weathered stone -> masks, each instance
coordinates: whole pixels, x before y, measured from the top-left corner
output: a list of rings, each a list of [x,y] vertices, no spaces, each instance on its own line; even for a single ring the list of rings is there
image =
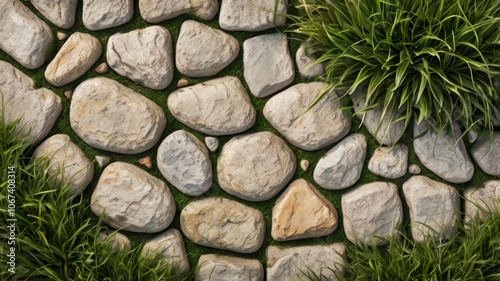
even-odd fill
[[[166,184],[143,170],[133,165],[122,162],[114,162],[105,168],[91,197],[91,210],[98,216],[102,218],[103,222],[114,228],[129,231],[144,233],[154,233],[166,229],[172,221],[176,210],[175,201]]]
[[[80,195],[90,183],[92,181],[94,174],[94,164],[86,157],[84,153],[77,145],[73,143],[68,135],[62,134],[58,134],[52,136],[39,145],[32,155],[33,159],[44,157],[48,157],[48,166],[46,172],[50,175],[55,177],[59,183],[69,184],[69,195],[72,197]]]
[[[500,180],[491,180],[486,182],[480,187],[471,187],[467,188],[464,192],[465,201],[464,205],[465,209],[465,226],[469,227],[471,222],[484,221],[493,213],[497,212],[500,208]]]
[[[100,74],[104,74],[108,72],[109,71],[109,67],[107,63],[105,62],[104,62],[100,64],[93,70],[96,72]]]
[[[262,265],[258,260],[250,259],[246,259],[228,256],[218,256],[211,254],[201,255],[198,262],[198,270],[194,281],[208,281],[212,280],[223,281],[264,281],[264,273]]]
[[[149,23],[157,23],[174,18],[183,14],[188,14],[192,12],[198,17],[203,20],[212,20],[218,12],[218,0],[139,0],[139,8],[142,18]]]
[[[190,77],[206,77],[215,75],[235,60],[239,53],[239,43],[237,39],[230,35],[222,31],[192,20],[187,20],[182,23],[176,47],[176,67],[180,73]]]
[[[217,150],[219,146],[219,140],[215,137],[205,137],[205,144],[210,151],[213,152],[217,151]]]
[[[189,81],[185,79],[180,79],[177,84],[177,87],[184,87],[189,85]]]
[[[65,90],[67,91],[63,91],[65,92],[63,93],[65,97],[69,100],[71,100],[73,93],[73,91],[71,90]]]
[[[403,190],[406,201],[409,208],[411,221],[411,231],[413,239],[417,242],[423,242],[428,238],[435,240],[450,239],[456,234],[457,222],[460,216],[460,198],[458,192],[452,187],[448,185],[434,181],[424,176],[413,176],[403,184]]]
[[[303,158],[300,162],[300,165],[303,171],[307,172],[308,169],[310,164],[308,160],[304,159]]]
[[[106,29],[122,25],[131,20],[133,13],[133,0],[109,0],[105,1],[95,0],[83,0],[83,12],[82,17],[84,26],[88,29],[93,31]]]
[[[362,243],[370,245],[382,245],[387,244],[389,237],[399,238],[403,220],[403,208],[401,200],[398,194],[398,189],[395,184],[388,182],[374,182],[356,187],[341,195],[343,218],[344,230],[347,238],[354,243]]]
[[[151,258],[160,255],[167,264],[172,265],[176,269],[186,272],[190,270],[189,260],[186,251],[183,239],[181,233],[176,229],[170,229],[150,240],[145,244],[141,254],[142,257]]]
[[[223,30],[236,31],[259,31],[279,26],[285,25],[288,0],[279,0],[276,12],[277,18],[275,15],[275,1],[261,0],[252,0],[251,2],[238,0],[223,0],[221,6],[219,21],[219,25]]]
[[[76,0],[32,0],[30,1],[37,10],[52,23],[61,28],[68,29],[72,27],[75,21],[76,10],[78,1]]]
[[[110,245],[113,250],[118,251],[130,251],[132,248],[130,240],[124,234],[117,232],[107,230],[109,231],[100,231],[97,240],[101,243],[105,243]]]
[[[68,35],[66,33],[60,32],[58,30],[56,37],[57,35],[58,40],[62,41],[68,38]]]
[[[204,144],[192,134],[183,130],[178,130],[167,136],[158,148],[157,161],[158,168],[167,181],[173,185],[179,190],[185,194],[192,196],[197,196],[207,191],[211,186],[213,182],[212,175],[212,167],[208,151]]]
[[[257,36],[244,41],[243,48],[244,77],[252,94],[257,97],[266,97],[282,89],[293,82],[295,74],[293,63],[289,52],[287,39],[282,34],[268,34]]]
[[[461,133],[458,125],[454,122],[453,131],[451,135],[443,131],[438,134],[432,130],[427,122],[423,121],[420,125],[415,123],[414,130],[414,138],[413,142],[414,150],[421,163],[430,170],[443,179],[453,183],[463,183],[469,181],[472,177],[474,173],[474,167],[470,159],[464,143],[462,139],[459,140]]]
[[[228,193],[246,200],[253,201],[264,201],[270,199],[275,195],[291,180],[296,168],[296,158],[294,154],[282,139],[269,132],[265,131],[234,137],[224,145],[217,163],[217,174],[220,187]]]
[[[271,124],[275,128],[294,145],[302,149],[310,151],[318,150],[338,141],[348,134],[351,127],[351,121],[348,115],[344,112],[336,94],[332,91],[327,94],[320,102],[310,109],[308,108],[314,101],[319,93],[327,87],[327,83],[317,82],[309,83],[297,84],[274,96],[268,100],[263,110],[264,116]]]
[[[150,156],[147,156],[138,160],[138,163],[145,166],[146,168],[151,169],[153,166],[152,160]]]
[[[313,49],[307,47],[306,43],[302,43],[296,53],[296,62],[299,72],[303,77],[308,78],[314,78],[319,76],[325,73],[325,68],[323,63],[315,64],[317,57],[314,53]]]
[[[250,128],[255,123],[256,117],[256,112],[244,87],[238,78],[230,76],[215,79],[191,86],[176,90],[169,95],[167,101],[169,110],[176,119],[191,128],[209,135],[224,135],[240,133]]]
[[[104,77],[90,78],[83,82],[75,89],[70,108],[70,121],[72,129],[89,145],[96,148],[119,153],[134,154],[146,151],[155,145],[160,138],[166,125],[166,118],[162,109],[152,101],[115,81]]]
[[[54,41],[53,34],[49,26],[35,15],[32,11],[17,0],[0,0],[0,27],[0,39],[0,48],[13,58],[23,66],[29,69],[36,69],[43,65],[49,54],[49,51]]]
[[[78,32],[74,32],[68,39],[61,48],[54,58],[47,67],[45,73],[45,77],[49,83],[58,87],[63,86],[77,79],[90,69],[94,63],[98,60],[102,52],[101,44],[98,39],[88,34]]]
[[[338,281],[337,274],[344,275],[345,271],[344,267],[347,263],[346,258],[346,247],[340,243],[335,244],[316,246],[307,246],[293,247],[281,249],[275,246],[269,246],[267,249],[267,280],[278,281],[303,280],[307,280],[306,275],[311,272],[327,280]]]
[[[140,85],[157,90],[161,90],[167,87],[173,81],[174,67],[172,40],[170,33],[166,28],[159,26],[151,26],[146,28],[132,31],[122,34],[118,33],[111,36],[108,41],[106,57],[107,61],[111,68],[119,74],[128,78]]]
[[[395,179],[404,176],[407,170],[408,154],[408,148],[403,144],[397,144],[392,147],[380,147],[376,149],[372,157],[369,162],[368,166],[368,170],[373,173],[380,176],[391,179]]]
[[[106,156],[102,156],[96,155],[95,158],[96,161],[101,168],[103,168],[107,166],[110,162],[110,158]]]
[[[327,199],[310,183],[303,179],[298,179],[290,184],[286,191],[278,198],[272,212],[272,230],[271,234],[274,240],[279,241],[284,241],[326,236],[332,233],[337,227],[338,219],[338,215],[336,210],[332,203]]]
[[[314,171],[314,180],[323,188],[331,190],[335,190],[347,188],[353,185],[359,180],[365,159],[367,148],[367,144],[365,138],[362,134],[352,134],[344,139],[331,149],[319,160]]]
[[[421,173],[421,169],[418,165],[414,164],[411,164],[408,169],[408,172],[414,175],[420,174]]]
[[[18,136],[25,139],[26,142],[30,144],[37,143],[44,139],[53,127],[62,110],[62,103],[60,98],[51,91],[45,88],[35,89],[33,80],[7,62],[0,61],[0,100],[3,100],[3,106],[0,106],[0,116],[3,116],[6,124],[12,124],[17,118],[19,120],[14,133]]]
[[[473,159],[484,172],[490,175],[495,176],[500,176],[500,132],[493,132],[493,141],[490,140],[490,135],[487,133],[480,137],[477,141],[472,147],[470,151]]]
[[[244,205],[235,201],[221,198],[206,198],[206,199],[190,202],[182,211],[180,217],[180,221],[183,233],[192,241],[197,244],[204,246],[233,251],[240,253],[252,253],[258,250],[263,242],[265,231],[265,222],[262,213],[258,210]]]

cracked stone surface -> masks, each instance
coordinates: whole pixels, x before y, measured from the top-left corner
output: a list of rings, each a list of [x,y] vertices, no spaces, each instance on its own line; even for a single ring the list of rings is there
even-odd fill
[[[493,132],[493,141],[490,141],[490,135],[487,133],[479,138],[472,147],[470,151],[471,155],[474,160],[483,171],[488,174],[494,176],[500,176],[500,132]]]
[[[260,31],[279,26],[285,25],[288,0],[279,0],[276,13],[280,16],[276,18],[274,13],[275,9],[275,2],[266,0],[254,0],[250,1],[232,0],[222,0],[219,19],[219,25],[223,30],[234,31]]]
[[[152,239],[146,242],[140,256],[147,257],[153,257],[156,255],[160,255],[166,263],[171,264],[174,268],[184,272],[189,272],[190,270],[189,260],[186,251],[183,239],[181,233],[176,229],[172,228],[158,235]]]
[[[464,192],[464,196],[466,200],[464,201],[465,213],[465,226],[468,227],[468,224],[474,221],[484,221],[494,212],[500,210],[500,180],[491,180],[486,182],[480,187],[471,187],[467,188]]]
[[[98,0],[83,0],[83,12],[82,17],[84,26],[91,31],[101,30],[122,25],[130,21],[133,15],[133,0],[108,0],[104,1]]]
[[[218,280],[216,281],[264,281],[264,273],[262,264],[258,260],[252,259],[246,259],[228,256],[215,255],[211,254],[204,255],[201,255],[198,262],[198,270],[194,281]]]
[[[30,1],[37,10],[45,17],[51,22],[61,28],[65,29],[69,29],[74,25],[78,0],[32,0]]]
[[[368,166],[368,170],[373,173],[380,176],[391,179],[396,179],[401,177],[405,175],[407,170],[408,163],[408,149],[406,145],[402,144],[397,144],[392,147],[378,147],[375,151],[372,157],[369,162]]]
[[[157,23],[174,18],[183,14],[188,14],[192,12],[198,17],[203,20],[210,20],[214,18],[218,11],[218,0],[139,0],[139,10],[141,15],[144,20],[150,23]]]

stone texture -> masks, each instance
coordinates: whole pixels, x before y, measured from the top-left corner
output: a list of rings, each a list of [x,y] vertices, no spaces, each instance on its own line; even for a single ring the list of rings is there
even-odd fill
[[[334,147],[327,152],[318,162],[314,171],[314,180],[323,188],[331,190],[335,190],[347,188],[355,184],[360,178],[367,151],[367,144],[365,138],[362,134],[352,134],[345,138]]]
[[[255,123],[256,117],[256,112],[244,87],[237,77],[228,76],[211,80],[202,83],[176,90],[169,95],[167,101],[168,107],[173,116],[179,121],[193,129],[209,135],[224,135],[240,133],[250,128]]]
[[[311,271],[317,275],[332,281],[337,281],[336,273],[341,275],[345,274],[344,266],[346,265],[346,247],[340,243],[317,246],[307,246],[293,247],[281,249],[275,246],[269,246],[267,249],[267,280],[278,281],[305,280],[309,279],[303,274]]]
[[[349,117],[345,112],[341,110],[342,106],[337,99],[337,95],[332,91],[325,96],[319,103],[309,110],[307,109],[314,101],[317,95],[328,86],[326,83],[318,82],[299,84],[295,85],[276,95],[269,99],[264,107],[263,112],[265,117],[273,127],[286,137],[289,142],[298,147],[305,150],[312,151],[323,148],[340,140],[349,133],[351,126],[351,121]]]
[[[167,181],[173,185],[179,190],[185,194],[192,196],[197,196],[207,191],[211,187],[213,182],[212,175],[212,166],[208,150],[203,143],[192,134],[183,130],[178,130],[167,136],[158,148],[157,161],[158,168]]]
[[[265,231],[265,222],[262,213],[258,210],[228,199],[218,198],[208,198],[191,202],[182,211],[180,217],[180,221],[183,233],[193,242],[200,245],[219,249],[228,250],[240,253],[252,253],[258,250],[263,243]]]
[[[0,48],[13,58],[23,66],[29,69],[36,69],[43,65],[49,54],[49,50],[54,42],[53,34],[49,26],[35,15],[32,11],[17,0],[0,0],[0,27],[0,39]]]
[[[183,14],[188,14],[192,12],[198,17],[203,20],[210,20],[214,18],[218,11],[218,0],[139,0],[139,8],[142,18],[149,23],[157,23],[174,18]]]
[[[110,158],[106,156],[102,156],[96,155],[95,158],[96,161],[101,168],[103,168],[107,166],[110,162]]]
[[[411,164],[408,169],[408,172],[414,175],[420,174],[421,173],[421,169],[418,165],[414,164]]]
[[[223,147],[217,163],[217,174],[220,187],[228,193],[246,200],[253,201],[264,201],[270,199],[280,191],[291,179],[296,169],[296,158],[294,154],[280,138],[269,132],[265,131],[234,137],[228,142]]]
[[[373,155],[369,162],[368,166],[368,170],[373,173],[380,176],[391,179],[395,179],[404,176],[407,170],[408,154],[408,148],[403,144],[397,144],[392,147],[379,147],[375,150]]]
[[[296,53],[296,57],[295,61],[300,74],[306,78],[315,78],[325,73],[325,68],[323,63],[317,64],[313,63],[317,60],[317,56],[314,54],[314,50],[308,47],[306,43],[302,43]]]
[[[303,159],[300,161],[300,165],[303,171],[306,172],[307,172],[308,168],[309,170],[309,165],[310,165],[309,161],[305,159]]]
[[[89,145],[96,148],[124,154],[134,154],[143,152],[154,146],[160,138],[166,125],[166,118],[162,109],[152,101],[115,81],[104,77],[90,78],[83,82],[75,89],[70,108],[70,121],[72,129]]]
[[[108,72],[109,71],[109,67],[107,63],[105,62],[104,62],[100,64],[93,70],[96,72],[100,74],[104,74]]]
[[[218,138],[214,137],[205,137],[205,144],[210,151],[213,152],[217,151],[217,150],[219,146],[219,142]]]
[[[495,176],[500,176],[500,132],[493,132],[493,141],[490,140],[490,135],[487,133],[480,137],[477,141],[472,147],[470,151],[473,159],[484,172],[490,175]]]
[[[208,281],[212,280],[223,281],[264,281],[264,273],[262,265],[259,260],[250,259],[246,259],[228,256],[218,256],[211,254],[204,255],[201,255],[198,262],[198,270],[194,281]]]
[[[172,221],[176,210],[175,201],[166,184],[143,170],[133,165],[122,162],[114,162],[106,167],[103,171],[91,198],[91,208],[95,215],[102,218],[103,222],[109,225],[113,228],[142,233],[154,233],[166,229]]]
[[[175,69],[174,64],[172,40],[170,33],[166,28],[159,26],[151,26],[146,28],[131,31],[127,33],[118,33],[111,36],[108,41],[106,57],[107,61],[111,68],[119,74],[128,78],[140,85],[157,90],[161,90],[167,87],[172,82]]]
[[[189,85],[189,81],[185,79],[180,79],[177,84],[177,87],[184,87]]]
[[[395,184],[388,182],[374,182],[368,184],[360,185],[341,195],[344,229],[347,239],[354,243],[362,243],[370,245],[383,245],[388,243],[389,236],[399,238],[403,220],[403,208],[401,200],[398,194],[398,189]]]
[[[147,169],[151,169],[153,166],[152,160],[150,156],[146,156],[146,157],[139,159],[138,162],[139,163],[142,165],[144,165]]]
[[[463,183],[468,181],[473,177],[474,171],[474,167],[470,159],[464,143],[462,139],[457,142],[461,135],[460,129],[456,123],[454,125],[454,130],[452,135],[448,134],[444,131],[439,134],[437,134],[432,130],[427,122],[423,121],[419,126],[415,122],[414,131],[414,138],[413,142],[414,150],[421,163],[437,175],[443,179],[453,183]]]
[[[176,47],[176,67],[180,73],[190,77],[206,77],[215,75],[235,60],[239,53],[239,43],[237,39],[230,35],[222,31],[192,20],[187,20],[182,23]]]
[[[326,236],[332,233],[337,228],[338,218],[337,211],[331,202],[327,199],[310,183],[303,179],[298,179],[290,184],[286,190],[277,200],[272,212],[272,229],[271,234],[274,240],[279,241],[284,241]]]
[[[154,238],[146,242],[142,251],[141,254],[142,257],[149,257],[151,258],[159,254],[167,264],[173,265],[173,267],[182,271],[187,272],[190,270],[189,260],[186,251],[183,239],[181,233],[176,229],[171,229],[160,234]]]
[[[0,102],[3,96],[3,107],[0,106],[0,116],[3,116],[6,124],[11,124],[18,118],[20,119],[15,129],[15,134],[25,139],[30,144],[37,143],[44,139],[53,127],[62,110],[62,103],[60,98],[51,91],[45,88],[35,89],[33,80],[12,65],[4,61],[0,61]]]
[[[485,221],[491,214],[500,210],[500,180],[491,180],[486,182],[480,187],[471,187],[467,188],[464,192],[465,202],[464,200],[465,214],[465,226],[468,227],[471,222],[476,221]]]
[[[45,73],[45,77],[49,83],[55,86],[61,87],[77,79],[90,69],[94,63],[98,60],[102,52],[101,44],[98,39],[88,34],[78,32],[74,32],[68,39],[61,48],[54,58],[47,67]]]
[[[56,34],[56,35],[58,39],[58,40],[62,41],[68,38],[68,35],[66,33],[60,32],[58,31]]]
[[[57,26],[64,29],[68,29],[72,27],[75,21],[76,11],[78,0],[32,0],[30,1],[37,10],[45,17],[51,22]]]
[[[84,26],[91,31],[101,30],[118,26],[125,24],[132,18],[133,12],[133,0],[108,0],[104,1],[98,0],[83,0],[83,12],[82,17]]]
[[[130,240],[124,234],[117,232],[111,231],[107,230],[109,231],[100,231],[98,237],[98,242],[102,243],[106,243],[110,245],[113,250],[118,251],[122,251],[126,252],[131,250],[132,248]]]
[[[287,38],[280,34],[276,33],[274,34],[259,35],[244,41],[243,48],[244,77],[252,94],[260,98],[268,96],[282,89],[293,82],[295,74],[293,63],[289,52]]]
[[[279,26],[285,25],[288,0],[279,0],[276,12],[278,16],[275,16],[275,2],[266,0],[254,0],[250,1],[232,0],[222,0],[219,21],[219,25],[223,30],[236,31],[259,31]]]
[[[457,191],[452,187],[448,185],[434,181],[424,176],[413,176],[403,184],[403,191],[410,213],[412,238],[417,242],[424,242],[428,237],[434,240],[449,239],[455,235],[457,226],[457,221],[460,216],[460,197]]]

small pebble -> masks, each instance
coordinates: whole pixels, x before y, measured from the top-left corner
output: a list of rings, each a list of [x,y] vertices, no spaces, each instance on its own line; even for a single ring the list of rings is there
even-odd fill
[[[416,175],[421,173],[421,168],[415,164],[411,164],[408,169],[409,173]]]
[[[152,162],[151,157],[149,156],[147,156],[143,158],[138,160],[139,163],[145,166],[149,169],[151,169],[153,165]]]
[[[303,158],[300,162],[300,165],[303,171],[307,171],[309,167],[309,163],[310,164],[308,160],[304,159]]]
[[[472,130],[469,130],[468,135],[468,137],[469,143],[473,143],[477,140],[478,136],[476,132]]]
[[[62,41],[63,40],[64,40],[69,36],[65,33],[61,32],[57,32],[57,36],[58,40]]]
[[[177,84],[178,87],[184,87],[189,85],[189,81],[185,79],[180,79]]]
[[[102,62],[104,63],[99,64],[95,69],[96,72],[102,74],[107,73],[109,71],[109,67],[107,63],[106,62]]]
[[[66,90],[65,92],[64,90],[64,95],[69,99],[73,98],[72,97],[72,92],[74,91],[70,90]]]
[[[110,160],[110,158],[106,156],[95,156],[95,159],[100,167],[103,168],[109,164]]]
[[[218,149],[219,143],[218,139],[215,137],[205,137],[205,143],[207,147],[211,152],[215,152]]]

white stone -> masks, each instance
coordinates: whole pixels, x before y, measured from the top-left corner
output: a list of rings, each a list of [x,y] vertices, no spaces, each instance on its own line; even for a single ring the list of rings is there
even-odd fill
[[[252,253],[257,251],[263,243],[265,231],[265,222],[262,213],[258,210],[228,199],[218,198],[208,198],[191,202],[181,211],[180,220],[182,230],[185,236],[195,243],[199,245],[242,253]]]
[[[32,0],[30,1],[37,10],[45,17],[54,24],[59,27],[64,29],[68,29],[72,27],[75,21],[76,11],[78,0]]]
[[[210,151],[213,152],[217,151],[217,150],[219,146],[219,141],[217,137],[205,137],[205,144]]]
[[[376,175],[391,179],[396,179],[404,176],[407,170],[408,154],[408,148],[403,144],[397,144],[391,147],[379,147],[375,150],[373,155],[369,162],[368,166],[368,170]]]
[[[316,64],[317,57],[312,48],[308,48],[306,43],[302,43],[296,53],[296,62],[299,72],[303,77],[308,78],[315,78],[325,73],[325,68],[323,63]]]
[[[225,191],[230,194],[249,201],[264,201],[270,199],[280,191],[291,179],[296,169],[296,158],[294,154],[282,139],[269,132],[263,131],[234,137],[228,142],[223,147],[217,162],[217,174],[220,187]]]
[[[417,242],[423,242],[428,238],[438,241],[442,239],[450,239],[455,235],[457,227],[457,221],[460,217],[460,197],[458,192],[451,186],[438,182],[432,180],[424,176],[413,176],[403,184],[403,192],[410,212],[411,226],[411,232],[413,239]]]
[[[104,1],[98,0],[83,0],[83,12],[82,17],[84,26],[91,31],[101,30],[122,25],[130,21],[133,15],[133,0],[108,0]]]
[[[45,88],[35,89],[33,80],[12,65],[4,61],[0,61],[0,101],[3,100],[3,106],[0,106],[0,116],[3,116],[6,124],[10,124],[19,119],[19,122],[16,127],[14,133],[18,136],[25,139],[26,142],[30,144],[37,143],[44,139],[53,127],[62,110],[62,103],[60,98],[51,91]]]
[[[101,243],[105,243],[111,246],[112,249],[119,252],[126,252],[131,250],[132,248],[130,240],[123,234],[115,231],[111,231],[107,230],[109,231],[100,231],[97,240]]]
[[[50,137],[37,147],[32,156],[33,159],[44,157],[48,157],[48,166],[46,172],[50,175],[55,177],[59,183],[69,184],[69,195],[72,197],[80,195],[90,183],[92,181],[94,174],[94,164],[86,157],[84,153],[77,145],[73,143],[68,135],[62,134],[58,134]]]
[[[275,1],[263,0],[242,1],[240,0],[222,0],[219,21],[219,25],[223,30],[236,31],[259,31],[279,26],[285,25],[288,0],[279,0],[276,12],[277,18],[275,15]]]
[[[237,77],[227,76],[176,90],[169,95],[167,101],[168,107],[173,116],[179,121],[193,129],[209,135],[214,135],[216,136],[240,133],[248,129],[254,125],[256,118],[256,111],[243,85]]]
[[[309,165],[310,165],[309,161],[305,159],[303,159],[300,161],[300,165],[303,171],[307,172],[308,168],[309,170]]]
[[[292,59],[289,52],[287,38],[278,33],[255,36],[255,37],[245,40],[243,44],[243,53],[244,77],[252,94],[260,98],[268,96],[282,89],[294,81],[295,71]]]
[[[235,60],[239,53],[239,43],[236,38],[219,30],[193,20],[187,20],[182,23],[176,47],[176,67],[181,74],[191,77],[206,77],[215,75]]]
[[[166,126],[166,118],[162,108],[150,100],[117,82],[107,78],[99,77],[89,79],[83,82],[75,89],[70,108],[70,123],[73,130],[89,145],[96,148],[124,154],[134,154],[143,152],[153,147],[159,140]]]
[[[184,87],[189,85],[189,81],[183,78],[184,79],[180,79],[177,84],[177,87]]]
[[[321,82],[299,84],[295,85],[276,95],[269,99],[264,107],[263,112],[265,117],[273,127],[279,131],[288,141],[299,148],[310,151],[321,149],[340,140],[349,133],[351,126],[351,121],[349,117],[343,110],[337,95],[332,91],[327,94],[320,102],[310,109],[308,108],[315,100],[316,96],[324,90],[328,85]]]
[[[146,242],[140,256],[147,258],[153,258],[157,255],[161,256],[161,257],[165,263],[171,265],[176,269],[186,272],[190,270],[189,260],[186,251],[183,239],[181,233],[176,229],[170,229],[160,234],[154,238]]]
[[[212,20],[218,12],[218,0],[139,0],[139,8],[141,16],[146,22],[153,23],[157,23],[174,18],[183,14],[188,14],[192,12],[198,17],[203,20]]]
[[[367,184],[361,185],[349,190],[341,196],[344,229],[347,239],[354,243],[361,243],[371,245],[382,245],[387,244],[390,237],[399,238],[403,220],[403,208],[401,200],[398,194],[398,189],[395,184],[388,182],[375,182]]]
[[[107,166],[110,162],[110,158],[106,156],[102,156],[96,155],[95,158],[96,161],[101,168],[103,168]]]
[[[474,160],[483,171],[488,174],[494,176],[500,176],[500,132],[493,132],[492,141],[490,138],[490,134],[486,133],[478,139],[476,143],[472,147],[470,151],[471,155]]]
[[[166,28],[159,26],[151,26],[143,29],[135,30],[125,33],[118,33],[111,36],[108,41],[106,57],[107,61],[111,68],[119,74],[128,78],[140,85],[157,90],[161,90],[167,87],[172,82],[175,69],[174,64],[172,40],[170,33]]]
[[[29,69],[35,69],[41,67],[49,55],[50,49],[54,42],[53,33],[49,26],[35,15],[30,9],[25,6],[18,0],[0,0],[0,27],[0,39],[0,48],[23,66]]]
[[[204,255],[201,255],[198,262],[198,270],[194,281],[208,281],[212,280],[223,281],[264,281],[264,271],[260,261],[253,259],[246,259],[228,256],[208,254]]]
[[[68,35],[66,33],[60,32],[58,31],[56,35],[58,39],[58,40],[62,41],[66,39],[67,37],[68,39]]]
[[[421,169],[418,165],[414,164],[411,164],[408,169],[408,172],[414,175],[420,174],[421,173]]]
[[[471,187],[467,188],[464,192],[465,201],[464,205],[465,209],[465,226],[469,228],[470,223],[480,221],[478,222],[484,221],[493,213],[500,211],[500,180],[491,180],[486,182],[480,187]]]
[[[94,63],[98,60],[102,52],[102,46],[98,39],[88,34],[78,32],[74,32],[67,40],[47,67],[45,73],[45,77],[49,83],[55,86],[61,87],[77,79],[90,69]]]
[[[345,189],[355,184],[360,178],[367,151],[367,144],[365,138],[362,134],[352,134],[345,138],[334,147],[327,152],[318,162],[315,168],[313,176],[315,181],[323,188],[331,190]]]
[[[114,162],[106,167],[103,171],[91,198],[91,208],[95,215],[102,218],[102,221],[113,228],[142,233],[153,233],[161,231],[167,228],[174,218],[176,207],[174,199],[166,184],[143,170],[133,165],[122,162]]]

